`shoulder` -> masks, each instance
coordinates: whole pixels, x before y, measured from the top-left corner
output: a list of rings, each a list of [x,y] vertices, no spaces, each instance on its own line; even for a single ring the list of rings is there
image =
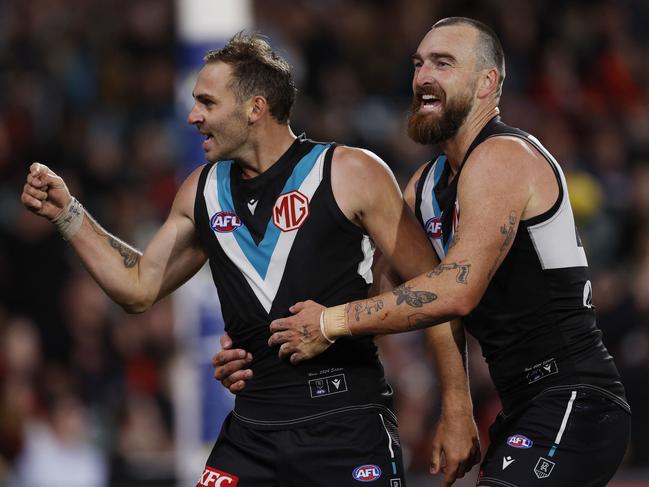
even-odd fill
[[[511,170],[524,169],[542,157],[530,144],[522,138],[510,135],[498,135],[487,139],[476,147],[467,160],[463,169],[463,174],[465,171],[474,172],[494,172],[494,170]],[[477,162],[486,162],[489,164],[477,164]]]
[[[191,172],[182,183],[176,195],[173,205],[174,209],[187,216],[193,220],[194,207],[195,199],[197,194],[199,181],[201,175],[203,171],[209,164],[205,164],[198,167]]]
[[[388,176],[392,176],[392,172],[388,166],[379,156],[368,150],[360,148],[345,146],[337,146],[332,159],[332,169],[346,177],[359,178]]]

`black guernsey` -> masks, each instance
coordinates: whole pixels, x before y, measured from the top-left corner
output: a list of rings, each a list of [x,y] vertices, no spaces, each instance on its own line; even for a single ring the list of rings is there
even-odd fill
[[[554,171],[559,188],[558,199],[549,211],[530,219],[521,221],[509,252],[491,280],[479,304],[463,321],[465,328],[478,339],[503,405],[504,413],[509,413],[543,391],[568,385],[596,390],[608,396],[627,410],[624,390],[612,358],[603,344],[600,330],[596,327],[587,262],[575,225],[564,176],[558,163],[536,138],[520,130],[506,125],[496,116],[480,132],[465,155],[464,162],[479,144],[491,137],[506,136],[521,138],[541,154]],[[462,167],[450,183],[448,164],[443,154],[426,167],[417,185],[416,213],[439,257],[443,259],[461,216],[460,203],[457,199],[457,186]]]
[[[366,298],[371,278],[373,244],[367,235],[347,219],[338,206],[332,193],[330,173],[334,144],[320,144],[300,137],[270,169],[255,178],[243,180],[239,167],[230,160],[206,165],[200,176],[195,205],[195,221],[201,243],[208,253],[211,270],[218,292],[227,332],[236,346],[253,353],[252,369],[254,376],[236,398],[234,417],[250,425],[262,428],[282,428],[301,425],[347,412],[377,410],[391,415],[391,390],[385,379],[372,337],[343,337],[321,355],[296,366],[278,358],[278,347],[268,348],[269,325],[272,320],[290,315],[288,308],[296,302],[312,299],[326,306],[334,306],[348,301]]]

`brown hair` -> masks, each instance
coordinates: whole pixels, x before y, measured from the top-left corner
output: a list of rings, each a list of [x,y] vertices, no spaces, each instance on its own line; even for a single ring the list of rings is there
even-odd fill
[[[290,66],[285,59],[274,52],[266,40],[258,34],[246,34],[239,32],[222,48],[209,51],[204,58],[205,64],[220,62],[226,63],[232,67],[232,78],[230,86],[240,102],[257,95],[265,97],[268,103],[270,114],[280,123],[288,123],[297,92],[293,79]]]

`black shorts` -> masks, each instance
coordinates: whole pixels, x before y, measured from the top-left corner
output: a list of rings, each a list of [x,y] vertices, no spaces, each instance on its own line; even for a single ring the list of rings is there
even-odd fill
[[[623,458],[628,443],[630,430],[630,413],[603,393],[586,387],[555,389],[542,394],[530,402],[521,412],[506,418],[500,415],[490,429],[490,445],[481,467],[477,486],[518,487],[531,486],[564,487],[604,487],[614,474]]]
[[[391,418],[377,412],[352,415],[339,416],[332,419],[295,428],[279,430],[263,430],[251,428],[229,414],[225,421],[197,487],[326,487],[339,486],[406,487],[399,437],[396,426]]]

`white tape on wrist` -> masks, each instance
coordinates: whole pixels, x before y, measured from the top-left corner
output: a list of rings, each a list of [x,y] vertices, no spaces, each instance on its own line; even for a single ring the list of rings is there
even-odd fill
[[[347,304],[326,308],[321,314],[320,324],[323,336],[332,344],[339,336],[351,335],[352,334],[347,323]]]
[[[333,344],[335,341],[335,339],[332,339],[327,336],[325,329],[325,310],[323,310],[320,315],[320,327],[321,333],[326,340],[330,343]]]
[[[75,198],[71,197],[70,201],[58,216],[51,221],[56,227],[65,241],[68,241],[74,237],[81,227],[84,217],[85,212],[83,207],[79,201]]]

